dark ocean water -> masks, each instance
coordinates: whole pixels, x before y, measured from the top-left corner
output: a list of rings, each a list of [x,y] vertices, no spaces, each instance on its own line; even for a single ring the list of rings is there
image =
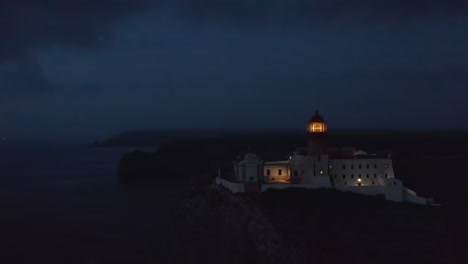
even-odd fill
[[[167,212],[169,201],[176,196],[179,190],[173,186],[164,186],[140,188],[130,190],[118,183],[116,174],[118,161],[122,154],[130,149],[122,148],[94,148],[76,145],[35,143],[17,144],[8,142],[0,145],[0,263],[142,263],[146,256],[153,229],[162,221]]]

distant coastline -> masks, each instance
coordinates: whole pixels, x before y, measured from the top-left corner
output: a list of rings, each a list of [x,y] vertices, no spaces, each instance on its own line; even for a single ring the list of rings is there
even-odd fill
[[[147,131],[131,131],[118,134],[102,140],[96,140],[90,144],[94,147],[153,147],[179,140],[188,139],[196,139],[217,138],[247,135],[256,136],[265,134],[274,135],[303,136],[303,131],[289,130],[223,130],[219,129],[205,130],[181,130]],[[353,129],[335,129],[330,135],[333,137],[339,137],[344,136],[349,137],[367,135],[403,135],[407,136],[418,135],[434,135],[438,137],[445,135],[463,136],[468,135],[468,131],[447,131],[425,130],[405,130],[383,129],[379,130]]]

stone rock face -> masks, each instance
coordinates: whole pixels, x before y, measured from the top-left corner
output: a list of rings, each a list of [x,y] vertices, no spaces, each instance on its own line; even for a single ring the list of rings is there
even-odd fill
[[[462,249],[453,235],[457,232],[453,226],[446,208],[430,208],[387,202],[381,199],[331,191],[291,189],[268,191],[261,194],[251,194],[233,195],[220,186],[199,187],[188,192],[174,207],[173,215],[157,230],[152,248],[152,263],[332,263],[348,260],[352,263],[406,263],[410,262],[439,263],[456,263],[462,255]]]
[[[274,229],[274,225],[270,221],[259,209],[244,202],[243,198],[231,195],[220,187],[193,190],[176,205],[172,218],[158,231],[153,246],[153,263],[214,263],[218,262],[225,263],[283,263],[288,260],[283,253],[283,246],[280,238]]]

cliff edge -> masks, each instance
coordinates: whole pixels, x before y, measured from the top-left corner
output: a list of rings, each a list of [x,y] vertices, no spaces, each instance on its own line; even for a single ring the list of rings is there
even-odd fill
[[[233,195],[222,187],[215,185],[191,189],[176,205],[169,220],[157,230],[152,249],[152,263],[337,263],[345,261],[351,263],[457,263],[466,257],[464,245],[466,241],[462,234],[466,231],[464,224],[466,217],[461,209],[450,207],[426,207],[388,202],[375,197],[369,197],[327,190],[288,189],[280,190],[270,190],[263,193]]]

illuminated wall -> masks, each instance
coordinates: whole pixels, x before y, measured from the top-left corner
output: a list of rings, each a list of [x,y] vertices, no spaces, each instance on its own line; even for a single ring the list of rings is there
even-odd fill
[[[288,183],[290,182],[291,174],[288,165],[280,165],[274,164],[276,165],[271,165],[265,164],[264,167],[264,177],[269,179],[269,182],[272,183],[276,182],[281,183]]]

